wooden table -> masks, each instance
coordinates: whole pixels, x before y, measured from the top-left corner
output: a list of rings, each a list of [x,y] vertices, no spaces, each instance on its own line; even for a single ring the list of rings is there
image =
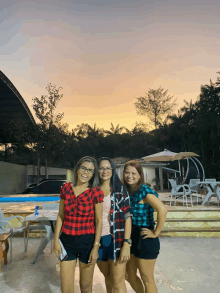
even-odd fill
[[[9,248],[8,238],[10,235],[10,233],[6,233],[8,234],[0,234],[0,273],[1,271],[1,265],[2,257],[4,257],[4,265],[8,264],[7,263],[7,256]],[[5,244],[5,248],[3,251],[2,244],[3,243]]]

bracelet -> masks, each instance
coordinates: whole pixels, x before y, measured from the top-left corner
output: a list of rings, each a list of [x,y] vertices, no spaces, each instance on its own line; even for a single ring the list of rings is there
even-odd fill
[[[95,242],[94,245],[102,246],[101,245],[101,244],[97,242]]]

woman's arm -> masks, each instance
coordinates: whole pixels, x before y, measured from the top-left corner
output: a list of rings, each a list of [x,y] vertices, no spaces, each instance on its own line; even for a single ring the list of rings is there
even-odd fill
[[[128,217],[125,221],[125,226],[124,239],[130,239],[131,235],[132,220],[131,217]],[[124,242],[124,244],[127,243],[129,245],[127,242]]]
[[[96,242],[100,243],[100,241],[102,230],[102,221],[103,207],[103,203],[99,203],[95,204],[95,228],[96,226],[95,233],[95,239],[94,243]],[[98,247],[99,249],[99,246],[94,244],[94,246]]]
[[[125,220],[125,224],[124,239],[130,239],[131,235],[132,223],[132,216],[130,212],[130,198],[128,193],[126,191],[124,194],[124,205],[123,207]],[[119,261],[121,263],[123,263],[129,260],[130,258],[130,246],[128,242],[123,242],[123,243],[120,254]]]
[[[132,223],[132,219],[130,203],[130,198],[128,193],[127,191],[123,193],[124,199],[124,204],[123,208],[125,220],[125,226],[124,239],[130,239],[131,235]]]
[[[98,258],[98,255],[99,245],[95,243],[100,243],[100,241],[102,230],[102,219],[103,207],[103,203],[101,202],[102,203],[97,203],[93,206],[95,206],[95,228],[96,226],[95,233],[95,238],[93,248],[90,254],[89,259],[89,263],[91,264],[95,264]]]
[[[128,261],[130,258],[130,246],[128,242],[123,242],[123,244],[120,252],[119,263],[121,264]],[[124,239],[130,239],[131,235],[131,230],[132,222],[131,217],[128,217],[125,221],[125,226]]]
[[[155,236],[158,237],[160,233],[163,228],[166,218],[167,210],[166,206],[153,194],[147,194],[146,199],[145,197],[144,202],[146,202],[150,204],[157,212],[157,223],[156,227],[154,231]]]

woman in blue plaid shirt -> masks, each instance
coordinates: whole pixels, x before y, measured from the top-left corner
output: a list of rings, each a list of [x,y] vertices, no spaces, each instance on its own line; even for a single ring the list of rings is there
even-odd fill
[[[157,290],[154,278],[154,270],[156,261],[160,248],[160,243],[158,237],[164,225],[166,217],[167,210],[163,203],[158,198],[158,194],[153,190],[144,184],[144,173],[141,164],[137,161],[127,161],[124,167],[124,181],[130,195],[131,211],[133,216],[132,221],[132,229],[131,238],[132,242],[130,259],[127,264],[126,269],[126,279],[130,284],[134,291],[138,293],[156,293]],[[154,208],[157,212],[157,224],[155,229],[154,214]],[[137,275],[137,268],[139,271],[141,276],[141,280]]]

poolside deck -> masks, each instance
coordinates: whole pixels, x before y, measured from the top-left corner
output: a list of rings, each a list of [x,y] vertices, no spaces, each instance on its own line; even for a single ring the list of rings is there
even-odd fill
[[[177,206],[169,206],[170,202],[170,192],[162,192],[164,193],[159,193],[159,197],[166,206],[168,211],[165,225],[161,233],[161,237],[220,237],[220,207],[218,204],[217,198],[213,197],[212,198],[209,205],[205,206],[199,205],[196,204],[196,198],[193,199],[194,205],[187,207],[183,205],[181,200],[177,200]],[[6,217],[14,215],[20,215],[25,218],[32,213],[34,213],[35,206],[38,205],[40,210],[45,202],[25,202],[21,203],[17,202],[12,202],[10,203],[0,203],[0,207],[1,207]],[[11,223],[15,228],[21,225],[20,219],[12,219]],[[40,237],[41,233],[37,231],[33,231],[30,233],[30,237]],[[157,213],[155,212],[154,216],[156,222],[157,218]],[[28,195],[20,195],[25,197]]]
[[[159,192],[159,199],[167,206],[168,210],[177,210],[182,209],[193,210],[197,209],[201,210],[206,209],[211,209],[209,210],[215,209],[220,210],[220,206],[218,205],[218,201],[216,197],[212,197],[210,202],[209,205],[203,206],[202,207],[200,203],[199,205],[196,204],[196,200],[194,197],[193,202],[193,207],[189,205],[188,207],[183,206],[182,201],[181,199],[176,201],[178,202],[177,203],[175,207],[170,207],[170,192],[165,191],[167,192]],[[8,214],[9,213],[17,213],[28,214],[33,213],[36,205],[38,205],[41,210],[42,206],[46,201],[42,202],[38,202],[32,201],[34,202],[20,202],[0,203],[0,206],[4,212],[4,213]],[[58,194],[49,194],[45,195],[37,194],[18,194],[14,195],[9,195],[3,196],[1,195],[0,197],[24,197],[22,198],[29,197],[51,197],[58,196]],[[58,203],[60,201],[54,201]]]

